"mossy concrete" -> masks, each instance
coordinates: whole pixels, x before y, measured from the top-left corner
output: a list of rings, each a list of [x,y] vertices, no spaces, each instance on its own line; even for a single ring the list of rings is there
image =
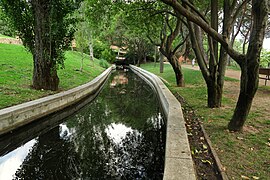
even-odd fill
[[[96,78],[90,82],[72,89],[42,98],[32,101],[21,104],[0,110],[0,135],[15,129],[19,127],[27,124],[33,121],[69,106],[79,101],[87,96],[96,92],[103,84],[111,72],[114,67],[112,66],[106,70]]]

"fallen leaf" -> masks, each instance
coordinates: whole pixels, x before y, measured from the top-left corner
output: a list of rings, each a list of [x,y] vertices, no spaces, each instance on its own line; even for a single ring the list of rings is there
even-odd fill
[[[253,179],[257,180],[261,179],[260,178],[256,176],[252,176]]]
[[[246,176],[242,175],[241,174],[241,178],[247,180],[251,179],[250,178]]]
[[[208,160],[200,160],[204,163],[209,163],[211,166],[212,164],[213,163]]]
[[[243,140],[245,139],[241,137],[237,137],[238,140]]]
[[[206,149],[204,150],[208,149],[206,145],[204,143],[203,145],[203,149]]]
[[[226,167],[224,166],[222,167],[223,171],[226,171]]]

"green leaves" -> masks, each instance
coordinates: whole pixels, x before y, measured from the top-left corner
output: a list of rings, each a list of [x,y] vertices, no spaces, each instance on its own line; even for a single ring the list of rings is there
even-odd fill
[[[260,66],[264,67],[268,67],[270,63],[270,51],[267,51],[263,50],[260,56]]]

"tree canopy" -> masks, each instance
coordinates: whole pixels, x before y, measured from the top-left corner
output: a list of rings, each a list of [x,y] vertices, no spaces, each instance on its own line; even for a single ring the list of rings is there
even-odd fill
[[[78,6],[78,2],[71,0],[37,1],[39,0],[16,0],[12,1],[6,0],[2,0],[1,4],[6,14],[10,19],[12,23],[23,43],[33,55],[34,66],[33,77],[33,87],[36,89],[43,89],[56,90],[58,89],[59,79],[57,75],[57,70],[59,66],[64,67],[64,50],[68,48],[69,44],[73,37],[74,29],[72,25],[75,19],[72,18],[71,14]]]

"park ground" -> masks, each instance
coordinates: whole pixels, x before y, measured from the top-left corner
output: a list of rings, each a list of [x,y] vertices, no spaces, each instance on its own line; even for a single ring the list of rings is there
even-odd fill
[[[230,179],[269,179],[270,175],[270,157],[269,153],[270,147],[270,117],[269,113],[270,101],[270,86],[260,85],[255,98],[253,104],[249,117],[243,132],[237,133],[232,133],[227,130],[227,125],[232,115],[237,99],[239,91],[239,71],[228,70],[227,73],[232,72],[236,77],[225,77],[223,104],[222,108],[211,109],[207,108],[207,96],[205,84],[200,72],[196,66],[193,70],[191,66],[183,66],[184,75],[185,77],[186,87],[183,88],[175,86],[175,78],[171,66],[165,63],[165,72],[160,75],[158,64],[151,63],[142,65],[142,67],[158,75],[167,81],[167,85],[173,93],[178,92],[185,100],[192,109],[204,126],[221,161],[224,169]],[[0,109],[10,106],[42,97],[55,93],[51,91],[38,91],[31,89],[32,63],[32,59],[31,54],[27,52],[23,46],[17,45],[0,44],[0,51],[1,55],[0,60]],[[86,58],[84,62],[84,68],[82,72],[79,71],[81,58],[80,53],[68,51],[66,55],[65,69],[59,69],[60,85],[60,91],[66,90],[80,85],[89,81],[102,72],[105,69],[99,66],[99,60],[95,60],[93,64]],[[194,154],[202,152],[191,149]]]
[[[89,61],[89,56],[85,56],[83,63],[83,69],[84,70],[80,71],[81,63],[81,53],[73,51],[67,51],[65,54],[66,59],[65,64],[65,69],[59,67],[58,74],[60,81],[59,87],[59,91],[40,91],[32,89],[30,85],[31,85],[33,68],[33,62],[31,53],[26,50],[22,45],[6,44],[0,44],[0,87],[0,109],[14,105],[32,100],[53,94],[57,93],[61,91],[70,89],[77,86],[81,85],[93,79],[106,69],[100,66],[100,62],[97,58],[93,61]]]
[[[268,86],[260,85],[256,95],[247,121],[244,128],[243,132],[238,132],[232,133],[227,130],[227,125],[231,117],[238,98],[240,81],[239,82],[240,72],[229,69],[227,70],[224,87],[223,104],[221,108],[217,108],[211,109],[207,108],[207,93],[205,84],[198,67],[192,67],[189,65],[183,65],[183,70],[185,79],[186,87],[176,87],[174,75],[172,69],[169,64],[165,64],[164,74],[159,73],[159,66],[152,64],[141,65],[142,67],[158,75],[167,81],[167,85],[172,92],[178,92],[185,100],[199,118],[198,120],[201,121],[207,133],[210,137],[211,142],[221,161],[223,168],[230,179],[270,179],[270,156],[269,152],[270,148],[270,87]],[[198,152],[191,150],[196,153],[201,153],[203,152]]]

